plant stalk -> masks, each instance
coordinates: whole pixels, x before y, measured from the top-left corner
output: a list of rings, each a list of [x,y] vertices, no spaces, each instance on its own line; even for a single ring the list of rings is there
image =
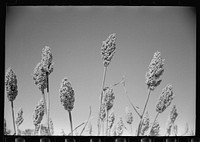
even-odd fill
[[[146,110],[146,109],[149,99],[151,91],[152,90],[148,89],[148,93],[147,97],[143,111],[141,116],[139,126],[138,127],[137,136],[139,136],[141,127],[141,123],[145,112]]]
[[[13,101],[11,101],[12,114],[13,122],[14,132],[14,136],[16,133],[15,121],[14,114]]]
[[[73,137],[73,131],[72,118],[71,111],[67,111],[69,112],[69,117],[70,121],[71,133]]]
[[[99,112],[98,125],[97,123],[98,129],[98,137],[100,135],[101,129],[101,125],[100,114],[102,101],[103,95],[103,91],[105,83],[106,74],[107,70],[107,67],[104,66],[103,78],[102,83],[102,87],[100,99],[100,105]]]
[[[106,106],[106,137],[108,134],[108,116],[109,112]]]
[[[82,122],[82,123],[78,125],[78,126],[74,128],[73,132],[81,126],[87,122]],[[71,135],[71,131],[68,135],[68,136]]]
[[[81,137],[81,135],[85,129],[87,125],[91,115],[91,107],[90,105],[90,110],[89,115],[84,127],[81,132],[80,135]]]
[[[48,73],[46,73],[47,79],[47,98],[48,102],[47,113],[47,120],[48,124],[47,122],[48,128],[48,132],[50,136],[50,130],[49,123],[50,109],[50,99],[49,86],[49,77]]]

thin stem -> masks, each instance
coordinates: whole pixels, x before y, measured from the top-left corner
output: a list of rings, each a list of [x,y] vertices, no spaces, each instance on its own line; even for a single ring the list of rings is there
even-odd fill
[[[50,134],[49,120],[50,112],[50,99],[49,86],[49,77],[48,73],[46,73],[47,79],[47,92],[48,96],[47,94],[48,105],[47,110],[48,108],[47,113],[47,120],[48,124],[47,122],[48,126],[48,133]]]
[[[91,107],[90,105],[90,110],[89,115],[84,127],[81,132],[80,135],[82,134],[86,127],[90,118],[91,114]]]
[[[143,111],[141,116],[139,125],[138,126],[137,136],[139,136],[141,127],[141,123],[145,112],[146,110],[147,103],[148,103],[151,91],[152,90],[148,89],[148,93],[147,97]]]
[[[106,109],[106,137],[108,134],[108,119],[109,111],[107,110],[107,106]]]
[[[141,116],[139,113],[131,101],[129,97],[126,89],[124,85],[122,85],[125,92],[126,96],[129,101],[129,102],[139,117],[142,118],[142,114]]]
[[[13,121],[14,133],[15,134],[16,134],[15,121],[14,114],[13,101],[11,101],[12,114]]]
[[[81,126],[86,123],[86,122],[87,121],[83,122],[76,127],[74,128],[73,132]],[[67,135],[71,135],[71,131],[70,133]]]
[[[102,101],[103,95],[103,91],[105,83],[106,74],[107,70],[107,67],[104,66],[104,70],[102,83],[102,87],[100,99],[100,104],[99,113],[100,115]],[[101,124],[100,126],[101,123],[100,116],[99,114],[98,123],[98,135],[100,134],[101,128]]]
[[[47,115],[47,108],[45,96],[44,90],[42,90],[42,94],[44,103],[44,110],[46,117]]]
[[[102,136],[104,136],[104,120],[102,120]]]
[[[146,101],[142,114],[142,118],[144,114],[146,110],[146,109],[149,99],[151,90],[149,88],[148,93],[148,95]]]
[[[159,114],[158,112],[155,118],[149,131],[149,136],[150,134],[152,129],[155,122],[156,121]]]
[[[71,111],[67,111],[69,112],[69,117],[70,121],[71,133],[73,137],[73,131],[72,118]]]

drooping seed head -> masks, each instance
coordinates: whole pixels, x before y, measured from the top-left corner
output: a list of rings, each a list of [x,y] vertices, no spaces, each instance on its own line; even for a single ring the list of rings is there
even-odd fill
[[[159,101],[157,105],[156,106],[156,111],[160,113],[162,113],[171,103],[174,97],[173,93],[173,89],[172,85],[168,84],[162,91],[162,93],[161,93]]]
[[[144,135],[147,130],[149,129],[150,121],[148,111],[146,112],[141,124],[141,129],[140,134],[143,135]]]
[[[42,91],[47,88],[47,78],[45,70],[43,66],[43,63],[41,62],[39,62],[34,69],[33,78],[33,79],[35,83],[41,91]]]
[[[113,89],[108,87],[105,87],[103,90],[103,102],[107,108],[107,110],[110,110],[113,106],[114,101],[115,97],[113,91]]]
[[[64,78],[62,81],[62,82],[59,92],[60,90],[60,99],[61,103],[64,107],[66,110],[71,111],[73,109],[74,105],[75,98],[74,95],[74,91],[72,87],[71,88],[71,83],[69,82],[67,78]]]
[[[122,118],[123,117],[120,117],[118,123],[117,121],[116,130],[116,134],[117,136],[121,136],[123,133],[124,128],[124,124]]]
[[[45,46],[42,51],[42,61],[41,61],[43,65],[43,67],[46,73],[47,71],[48,75],[52,72],[53,72],[53,65],[52,58],[53,58],[50,47],[49,46]]]
[[[24,109],[20,108],[17,114],[16,123],[17,126],[19,127],[22,123],[24,121],[23,114],[23,110]]]
[[[13,70],[9,67],[6,72],[5,77],[5,82],[7,97],[9,101],[14,101],[17,95],[18,95],[17,80],[16,74],[15,74]]]
[[[147,85],[149,89],[153,91],[161,82],[162,80],[160,79],[159,81],[160,76],[163,74],[164,70],[163,66],[164,64],[164,59],[162,59],[161,54],[161,53],[157,51],[157,52],[154,53],[154,56],[150,63],[149,67],[147,68],[149,69],[145,76],[146,80],[145,82]]]
[[[127,106],[125,110],[126,114],[126,122],[131,125],[133,121],[133,115],[129,108]]]
[[[150,132],[150,136],[158,136],[160,131],[160,126],[158,122],[159,121],[155,121],[155,123],[154,123]]]
[[[103,61],[104,66],[106,67],[110,64],[111,60],[112,59],[116,49],[116,41],[115,43],[116,38],[116,34],[114,33],[110,35],[109,36],[105,41],[104,40],[101,48],[101,53]]]
[[[33,124],[36,126],[40,124],[43,118],[44,114],[44,101],[45,100],[41,99],[36,107],[36,108],[33,114]]]

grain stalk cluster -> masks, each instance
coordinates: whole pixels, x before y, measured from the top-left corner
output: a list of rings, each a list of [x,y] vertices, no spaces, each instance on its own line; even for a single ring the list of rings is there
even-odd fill
[[[124,76],[121,81],[110,86],[106,85],[106,76],[107,70],[116,51],[116,34],[112,33],[102,44],[101,49],[101,54],[103,62],[103,73],[102,84],[100,94],[100,101],[97,119],[97,135],[104,135],[108,136],[112,135],[117,136],[122,136],[124,131],[129,131],[129,135],[144,136],[144,135],[151,136],[160,136],[160,126],[158,118],[171,104],[174,98],[174,93],[173,88],[171,84],[167,84],[160,94],[158,101],[155,107],[156,114],[153,121],[150,120],[149,114],[147,109],[150,98],[156,88],[160,85],[162,81],[161,77],[164,72],[164,60],[161,56],[161,54],[159,51],[155,52],[153,58],[148,66],[148,70],[145,75],[145,82],[147,86],[147,94],[146,99],[142,110],[139,110],[137,106],[134,105],[129,96],[126,86],[126,81]],[[34,109],[32,120],[35,127],[34,131],[34,135],[54,135],[54,127],[52,119],[50,117],[50,98],[49,77],[53,70],[53,56],[51,52],[50,47],[46,46],[42,50],[42,56],[41,60],[34,69],[33,74],[33,79],[35,84],[41,92],[42,97],[36,106],[35,111]],[[88,126],[88,135],[95,135],[93,133],[94,127],[91,122],[91,106],[88,119],[80,124],[74,128],[73,125],[72,115],[72,111],[74,107],[75,99],[75,92],[72,87],[71,83],[66,76],[62,81],[59,91],[59,95],[61,104],[68,113],[69,117],[71,131],[68,135],[82,135],[85,130],[86,126]],[[18,111],[16,121],[14,115],[14,108],[13,103],[16,98],[18,94],[17,77],[13,70],[10,68],[8,68],[5,75],[5,85],[7,97],[11,104],[12,116],[13,121],[14,133],[19,135],[18,131],[16,131],[16,125],[18,130],[24,120],[23,115],[23,110],[22,108]],[[113,107],[114,105],[114,100],[118,98],[114,93],[114,87],[119,86],[117,85],[121,85],[125,93],[124,94],[129,102],[131,107],[135,113],[139,120],[138,124],[135,124],[134,117],[133,113],[129,107],[125,107],[125,114],[124,121],[122,116],[118,117],[115,115]],[[177,135],[178,127],[175,123],[175,121],[178,115],[176,105],[173,105],[168,118],[166,129],[166,136]],[[82,131],[78,134],[77,130],[79,127],[83,126]],[[61,135],[67,135],[63,129],[62,128]],[[133,132],[133,126],[136,130],[136,133]],[[44,117],[46,118],[44,122],[42,121]],[[127,124],[130,127],[126,127]]]

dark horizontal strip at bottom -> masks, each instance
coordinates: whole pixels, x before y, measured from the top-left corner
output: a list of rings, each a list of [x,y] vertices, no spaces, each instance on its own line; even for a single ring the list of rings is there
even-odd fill
[[[123,136],[119,137],[105,136],[4,136],[3,142],[200,142],[200,137],[191,136],[187,137],[186,136],[182,137],[143,137],[137,137]]]

